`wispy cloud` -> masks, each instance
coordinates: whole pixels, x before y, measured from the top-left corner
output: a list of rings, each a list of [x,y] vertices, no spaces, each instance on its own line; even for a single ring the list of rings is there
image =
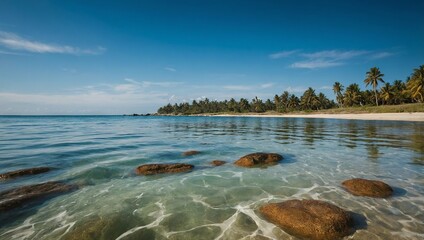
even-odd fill
[[[339,66],[346,64],[350,61],[355,58],[370,59],[376,59],[388,57],[395,54],[387,51],[382,52],[363,50],[349,50],[345,51],[339,50],[327,50],[312,52],[302,52],[299,50],[293,50],[289,51],[284,51],[268,55],[270,58],[275,59],[281,58],[289,56],[294,55],[299,59],[293,63],[288,66],[294,68],[301,68],[310,69],[325,68]]]
[[[307,88],[305,87],[287,87],[286,90],[287,91],[290,93],[294,94],[295,93],[301,93],[305,92]]]
[[[144,88],[153,87],[164,87],[164,88],[168,87],[172,87],[183,84],[183,82],[170,82],[152,81],[138,81],[131,78],[125,78],[124,81],[129,82],[129,83],[138,87]]]
[[[389,52],[383,51],[385,52],[378,52],[371,55],[371,59],[380,59],[389,57],[395,55],[395,53]]]
[[[226,85],[228,86],[224,86],[223,88],[229,90],[235,90],[240,91],[251,90],[253,89],[252,86],[240,85]]]
[[[143,81],[141,82],[144,87],[151,87],[153,86],[166,87],[164,88],[168,87],[172,87],[183,84],[183,82],[155,82],[147,81]]]
[[[265,84],[257,85],[227,85],[222,87],[227,90],[244,91],[255,90],[262,89],[266,89],[271,87],[274,86],[274,83],[263,83]]]
[[[369,51],[361,50],[339,51],[341,50],[327,50],[325,51],[321,51],[309,53],[304,53],[300,54],[300,56],[307,59],[300,61],[296,62],[290,65],[290,67],[295,68],[305,68],[309,69],[324,68],[339,66],[345,64],[345,61],[356,57],[365,55],[370,53]]]
[[[269,58],[273,59],[277,59],[287,57],[292,55],[300,51],[298,50],[293,50],[289,51],[284,51],[273,53],[269,55]]]
[[[175,72],[178,71],[174,68],[170,67],[165,67],[164,70],[171,71],[171,72]]]
[[[167,82],[137,81],[127,77],[123,82],[115,84],[101,84],[84,86],[67,90],[66,92],[46,93],[32,93],[0,92],[0,114],[83,114],[87,113],[98,114],[111,114],[130,113],[143,111],[147,111],[151,112],[156,111],[157,107],[166,104],[172,98],[170,92],[174,91],[176,85],[183,84],[179,82]]]
[[[119,84],[114,87],[114,89],[115,91],[120,92],[132,93],[136,91],[139,87],[137,85],[133,84]]]
[[[141,83],[133,79],[129,78],[126,78],[123,80],[131,83],[134,84],[141,84]]]
[[[27,54],[25,54],[19,53],[6,51],[0,50],[0,54],[7,55],[13,55],[22,56]]]
[[[349,59],[370,53],[369,51],[359,50],[342,51],[338,50],[327,50],[325,51],[321,51],[310,53],[304,53],[300,54],[300,55],[309,59],[323,59],[338,60]]]
[[[310,60],[298,62],[296,62],[290,65],[291,68],[304,68],[311,69],[320,68],[324,68],[338,66],[342,65],[345,63],[332,60],[327,60],[319,59],[317,60]]]
[[[164,105],[169,97],[167,93],[156,93],[152,92],[142,93],[116,93],[97,91],[86,91],[88,92],[58,93],[54,94],[40,93],[28,93],[0,92],[0,114],[115,114],[130,113],[143,111],[155,111],[158,104]]]
[[[269,88],[275,85],[273,84],[275,83],[267,83],[260,85],[260,88],[264,89]]]
[[[34,41],[29,40],[12,33],[0,31],[0,45],[9,49],[29,52],[36,53],[54,53],[61,54],[84,55],[95,55],[103,53],[106,49],[102,47],[98,47],[94,49],[82,49],[75,47],[65,45],[51,44]]]

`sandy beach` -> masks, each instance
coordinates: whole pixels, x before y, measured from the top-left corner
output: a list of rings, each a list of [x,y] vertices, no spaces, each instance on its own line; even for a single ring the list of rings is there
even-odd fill
[[[270,115],[258,114],[232,115],[228,114],[214,115],[212,116],[224,116],[245,117],[272,117],[295,118],[314,118],[337,119],[342,119],[365,120],[377,120],[400,121],[411,121],[424,122],[424,112],[418,112],[416,113],[374,113],[352,114],[285,114],[277,115],[279,114]]]

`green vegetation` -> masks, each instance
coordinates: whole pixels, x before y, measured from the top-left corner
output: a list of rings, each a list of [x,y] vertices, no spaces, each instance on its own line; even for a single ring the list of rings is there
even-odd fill
[[[333,101],[328,99],[323,93],[316,94],[314,89],[310,87],[299,97],[286,91],[279,95],[275,95],[273,100],[268,99],[265,101],[256,97],[249,102],[246,98],[242,98],[238,101],[232,98],[230,100],[218,101],[211,101],[207,98],[199,101],[194,101],[190,104],[187,102],[173,105],[169,104],[158,109],[158,114],[189,115],[193,114],[240,113],[312,113],[371,113],[394,112],[424,112],[424,65],[419,66],[421,67],[414,69],[410,77],[404,82],[400,80],[395,80],[392,84],[383,81],[384,74],[376,67],[371,68],[366,74],[365,85],[372,85],[372,90],[361,91],[359,85],[354,83],[347,86],[345,92],[343,85],[338,82],[334,83],[333,88],[336,98],[337,104]],[[386,83],[379,89],[377,89],[378,82]]]

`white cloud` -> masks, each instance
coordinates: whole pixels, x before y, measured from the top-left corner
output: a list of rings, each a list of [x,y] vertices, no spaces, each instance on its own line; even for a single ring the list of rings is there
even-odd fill
[[[146,81],[142,81],[142,85],[145,87],[149,87],[156,86],[167,88],[168,87],[172,87],[183,84],[183,82],[158,82]]]
[[[309,53],[303,53],[299,55],[307,59],[305,60],[296,62],[290,65],[290,67],[295,68],[306,68],[308,69],[325,68],[337,66],[344,65],[347,60],[360,56],[364,55],[369,54],[369,51],[361,50],[339,51],[341,50],[328,50],[324,51],[321,51]]]
[[[298,50],[293,50],[291,51],[285,51],[269,55],[270,58],[275,59],[290,56],[294,54],[299,58],[299,60],[289,65],[289,67],[294,68],[304,68],[308,69],[325,68],[338,66],[343,65],[347,63],[351,60],[355,58],[370,59],[376,59],[385,58],[394,55],[394,53],[388,52],[379,52],[364,50],[350,50],[346,51],[338,50],[328,50],[313,52],[305,53]]]
[[[288,92],[293,94],[296,93],[301,93],[305,92],[307,88],[303,87],[289,87],[285,89],[287,90],[285,91],[289,91]]]
[[[166,104],[168,97],[168,93],[109,93],[98,91],[90,91],[92,92],[61,94],[28,94],[22,93],[0,92],[0,114],[79,114],[118,114],[140,112],[144,110],[155,111],[157,104]]]
[[[9,55],[16,55],[18,56],[27,55],[25,54],[13,52],[5,51],[0,50],[0,54]]]
[[[133,79],[129,78],[125,78],[124,80],[133,84],[141,84],[141,83]]]
[[[380,59],[388,57],[395,55],[395,53],[387,52],[378,52],[376,53],[372,55],[371,54],[371,59]]]
[[[324,68],[338,66],[345,64],[343,62],[339,62],[335,61],[318,59],[319,60],[310,60],[306,61],[296,62],[290,65],[291,68],[304,68],[311,69],[320,68]]]
[[[228,86],[224,86],[223,88],[228,90],[232,90],[241,91],[249,90],[253,89],[252,86],[242,85],[226,85]]]
[[[126,78],[123,80],[129,83],[117,84],[116,85],[110,84],[103,84],[98,86],[97,89],[101,89],[103,91],[107,91],[105,92],[112,90],[115,92],[122,93],[133,93],[142,92],[148,90],[157,89],[155,88],[159,87],[163,89],[174,87],[178,85],[182,84],[182,82],[163,82],[141,81],[137,81],[133,79],[129,78]]]
[[[62,54],[85,55],[95,55],[103,53],[106,49],[102,47],[98,47],[94,49],[82,49],[70,46],[65,45],[51,44],[43,43],[35,41],[28,40],[17,35],[13,33],[5,32],[0,31],[0,45],[9,49],[18,50],[36,53],[58,53]]]
[[[330,86],[323,86],[318,89],[326,90],[330,90],[334,89]]]
[[[138,86],[134,84],[119,84],[114,87],[114,90],[118,92],[126,92],[130,93],[135,92],[138,88]]]
[[[293,50],[289,51],[284,51],[273,53],[269,55],[269,58],[273,59],[277,59],[287,57],[293,55],[293,54],[298,52],[300,50]]]
[[[304,53],[300,55],[309,59],[326,59],[337,60],[350,59],[359,56],[364,55],[369,53],[369,51],[359,50],[342,51],[338,50],[325,50],[327,51],[322,51],[310,53]]]
[[[244,91],[254,90],[263,89],[272,88],[270,87],[274,86],[274,83],[263,83],[265,84],[257,85],[227,85],[222,87],[227,90]],[[207,86],[207,88],[210,88],[210,86]]]
[[[137,85],[143,88],[153,87],[157,86],[158,87],[164,87],[162,88],[172,87],[183,84],[183,82],[163,82],[157,81],[159,82],[149,81],[138,81],[131,78],[125,78],[124,80],[134,85]]]
[[[265,88],[269,88],[275,85],[273,84],[275,83],[266,83],[261,85],[260,84],[260,88],[265,89]]]
[[[156,112],[157,108],[166,104],[176,97],[168,93],[171,90],[175,90],[173,87],[180,82],[159,82],[137,81],[130,78],[126,78],[125,83],[115,84],[106,84],[92,85],[71,89],[67,92],[61,93],[30,93],[0,92],[0,114],[116,114],[131,113]]]
[[[171,71],[171,72],[175,72],[178,71],[174,68],[170,67],[165,67],[164,70]]]

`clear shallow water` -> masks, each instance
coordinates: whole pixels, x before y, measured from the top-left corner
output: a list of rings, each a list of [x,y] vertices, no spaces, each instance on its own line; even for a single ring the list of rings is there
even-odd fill
[[[62,180],[83,185],[79,190],[50,199],[31,208],[0,215],[0,239],[260,239],[295,239],[262,218],[257,209],[264,203],[300,198],[325,200],[358,214],[359,228],[349,239],[424,239],[424,124],[409,122],[304,119],[221,117],[109,117],[0,117],[0,166],[1,172],[36,166],[50,166],[56,169],[46,174],[0,182],[0,191],[19,186],[54,180]],[[352,196],[340,187],[342,180],[357,177],[383,180],[395,188],[395,196],[387,199],[376,199]],[[190,173],[153,176],[136,176],[133,172],[135,167],[143,163],[178,162],[195,164],[195,169]],[[234,166],[233,162],[243,155],[257,151],[281,153],[286,159],[278,165],[264,169],[247,169]],[[218,167],[211,167],[209,162],[216,159],[225,160],[228,164]],[[200,150],[201,154],[184,158],[181,153],[188,150]]]

